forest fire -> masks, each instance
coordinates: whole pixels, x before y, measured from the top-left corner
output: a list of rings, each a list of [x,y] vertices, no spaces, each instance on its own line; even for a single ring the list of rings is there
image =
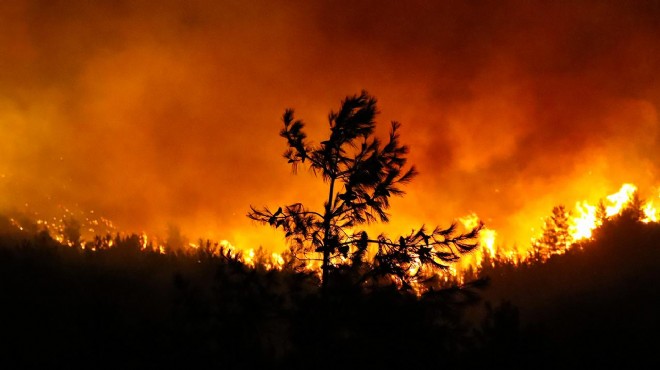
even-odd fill
[[[290,104],[300,108],[308,119],[308,144],[321,143],[327,104],[356,86],[375,92],[384,109],[376,121],[401,120],[402,143],[410,146],[409,160],[419,171],[419,178],[406,185],[406,198],[391,205],[392,221],[369,240],[385,249],[406,243],[372,238],[379,233],[406,235],[412,225],[439,224],[455,219],[462,232],[480,228],[477,251],[457,242],[457,251],[445,251],[451,276],[460,276],[465,269],[478,269],[486,260],[518,264],[540,255],[544,259],[567,251],[574,243],[589,239],[602,221],[620,214],[630,204],[640,209],[642,222],[658,222],[657,197],[641,202],[636,189],[658,183],[658,152],[657,23],[649,10],[634,4],[564,5],[547,8],[541,23],[532,8],[514,6],[511,18],[488,4],[483,12],[434,3],[427,9],[412,7],[404,11],[415,27],[383,20],[403,10],[383,3],[372,19],[356,19],[353,12],[326,4],[309,7],[282,4],[275,19],[268,10],[240,9],[252,16],[227,24],[225,3],[200,2],[182,8],[176,1],[157,8],[147,5],[114,11],[73,1],[72,6],[47,9],[18,4],[0,13],[3,34],[16,36],[0,44],[6,58],[0,97],[0,151],[0,211],[19,210],[37,223],[14,216],[9,222],[21,231],[45,230],[60,243],[89,250],[117,246],[116,236],[135,233],[140,249],[160,253],[228,253],[239,257],[247,265],[278,269],[297,257],[286,255],[287,245],[277,230],[264,230],[242,216],[248,204],[264,203],[322,205],[314,176],[298,176],[293,187],[279,155],[283,143],[277,139],[277,115]],[[327,58],[325,51],[343,42],[347,53],[360,56],[361,64]],[[585,199],[570,207],[555,208],[547,219],[537,220],[557,200]],[[417,248],[429,241],[428,229],[408,235]],[[335,246],[337,264],[348,263],[347,245]],[[595,204],[590,197],[625,182],[621,188]],[[316,269],[318,262],[297,260],[295,265]],[[388,49],[392,44],[405,49],[404,58]],[[408,266],[415,272],[425,249]],[[345,192],[343,204],[352,203],[356,194]],[[581,18],[585,14],[597,14],[598,23]],[[361,27],[326,27],[330,24],[350,25],[358,21]],[[451,239],[448,233],[434,241],[439,245]],[[81,36],[105,35],[102,41]],[[252,31],[251,22],[260,22],[260,29]],[[373,131],[382,140],[385,133]]]
[[[643,348],[654,361],[660,304],[660,104],[660,1],[494,1],[252,0],[70,1],[17,0],[0,2],[0,291],[9,303],[0,305],[8,343],[1,354],[21,353],[23,368],[32,360],[46,362],[34,368],[59,368],[75,356],[84,364],[127,363],[119,354],[136,355],[149,367],[250,368],[358,367],[373,368],[519,368],[496,363],[507,358],[521,368],[565,368],[574,355],[589,367],[625,365]]]
[[[642,204],[634,204],[640,202],[637,193],[638,189],[634,184],[626,184],[622,185],[619,191],[606,197],[606,204],[592,205],[584,201],[576,203],[575,210],[575,215],[570,217],[570,234],[573,241],[577,241],[590,238],[593,230],[597,228],[602,222],[602,218],[611,218],[620,214],[624,210],[626,206],[637,206],[643,213],[642,222],[657,222],[658,212],[654,205],[653,197]]]
[[[555,208],[555,213],[549,217],[544,228],[544,233],[564,235],[563,238],[554,238],[550,241],[540,242],[544,237],[543,233],[532,239],[528,244],[522,244],[522,249],[517,249],[513,246],[500,245],[496,243],[497,231],[485,228],[480,234],[479,240],[481,248],[461,260],[458,271],[453,269],[453,274],[460,276],[460,270],[479,269],[486,258],[493,263],[504,262],[516,265],[535,258],[547,259],[554,254],[563,254],[576,243],[591,238],[594,230],[601,226],[604,220],[613,218],[620,215],[628,207],[636,208],[641,212],[640,219],[643,223],[657,222],[659,213],[653,202],[660,198],[660,190],[657,196],[642,202],[639,197],[637,186],[625,182],[617,192],[606,196],[598,204],[593,205],[586,201],[577,201],[573,210],[567,211],[563,206]],[[478,218],[475,214],[459,219],[465,228],[472,228],[478,223]]]
[[[637,186],[625,182],[618,191],[606,196],[598,204],[592,204],[586,201],[577,201],[572,210],[566,210],[563,206],[554,208],[553,215],[547,218],[541,234],[527,242],[521,242],[516,245],[505,245],[497,242],[498,231],[484,226],[478,236],[479,248],[461,258],[458,263],[449,267],[441,278],[445,280],[451,279],[463,284],[466,273],[472,274],[482,268],[484,262],[488,261],[493,265],[498,262],[516,265],[540,258],[544,260],[556,254],[563,254],[576,243],[591,238],[593,231],[602,225],[603,221],[620,215],[629,207],[635,207],[641,212],[640,219],[643,223],[657,222],[660,215],[656,207],[660,194],[643,202],[639,197]],[[11,223],[18,231],[47,231],[56,241],[69,246],[94,251],[98,249],[110,248],[117,244],[114,236],[127,235],[116,228],[113,222],[103,217],[98,217],[92,212],[74,212],[61,206],[62,215],[53,217],[49,220],[39,219],[35,222],[25,219],[9,218]],[[163,254],[170,253],[197,253],[201,252],[216,256],[222,253],[234,256],[248,267],[280,270],[285,266],[287,257],[280,253],[241,246],[235,246],[227,240],[214,241],[201,239],[197,242],[173,241],[158,235],[153,235],[143,232],[136,236],[141,250]],[[479,224],[480,220],[476,213],[458,219],[459,224],[466,229],[473,229]],[[313,259],[297,265],[309,271],[318,271],[321,265]],[[565,236],[543,242],[546,233]]]

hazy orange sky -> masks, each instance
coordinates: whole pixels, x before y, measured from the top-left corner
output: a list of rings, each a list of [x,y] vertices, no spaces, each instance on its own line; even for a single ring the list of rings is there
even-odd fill
[[[95,212],[112,219],[120,230],[164,234],[169,225],[178,225],[189,238],[227,239],[236,246],[282,248],[283,236],[245,218],[250,205],[278,205],[300,201],[321,207],[324,197],[321,180],[303,171],[294,176],[282,156],[286,144],[278,135],[283,109],[291,107],[307,122],[311,140],[318,143],[327,130],[327,115],[345,97],[365,89],[379,99],[381,133],[395,120],[402,122],[401,140],[411,147],[409,159],[422,173],[406,188],[408,196],[393,200],[391,225],[378,228],[394,234],[422,225],[444,225],[473,211],[498,231],[501,244],[525,241],[554,205],[601,197],[617,190],[623,182],[632,182],[649,195],[660,182],[660,121],[660,2],[656,1],[428,1],[105,1],[0,1],[0,208],[46,212],[62,205]]]

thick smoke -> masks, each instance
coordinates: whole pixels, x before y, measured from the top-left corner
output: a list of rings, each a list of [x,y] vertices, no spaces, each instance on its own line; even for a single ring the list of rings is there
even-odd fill
[[[308,124],[311,138],[318,143],[326,129],[326,115],[345,96],[366,89],[378,98],[383,129],[391,119],[402,122],[402,140],[411,146],[410,160],[422,173],[407,189],[408,195],[393,202],[392,224],[380,230],[402,233],[423,223],[444,224],[474,211],[499,232],[501,243],[525,243],[554,205],[601,197],[618,189],[622,182],[633,182],[649,194],[659,182],[660,144],[658,110],[660,103],[660,2],[529,2],[429,2],[187,1],[17,1],[0,3],[0,207],[49,213],[61,205],[94,211],[113,220],[121,230],[164,233],[170,224],[180,225],[186,236],[225,239],[242,247],[282,248],[282,236],[250,223],[245,215],[250,205],[274,205],[302,201],[323,204],[320,181],[303,172],[294,177],[281,156],[285,144],[277,135],[283,110],[291,106]]]

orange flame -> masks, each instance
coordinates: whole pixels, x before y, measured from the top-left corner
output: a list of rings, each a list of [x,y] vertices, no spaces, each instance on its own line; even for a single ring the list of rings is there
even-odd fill
[[[571,224],[569,230],[569,232],[574,241],[591,238],[593,230],[599,226],[599,221],[596,215],[596,206],[591,205],[585,201],[581,201],[576,203],[575,209],[577,216],[571,218]]]
[[[597,216],[597,207],[585,202],[578,202],[576,205],[576,211],[578,215],[572,219],[571,235],[574,241],[577,241],[591,238],[593,230],[600,226],[602,222]],[[631,204],[638,189],[635,185],[628,183],[624,183],[618,192],[609,195],[605,198],[608,204],[605,205],[605,218],[611,218],[620,214],[627,206]],[[658,212],[655,208],[652,199],[640,206],[644,216],[641,221],[646,223],[658,221]]]
[[[660,186],[657,190],[657,195],[642,204],[636,204],[637,186],[625,182],[618,191],[606,196],[598,206],[582,201],[576,202],[573,210],[564,213],[568,226],[568,240],[563,239],[558,249],[544,253],[542,261],[553,255],[565,253],[575,242],[592,238],[594,230],[606,220],[621,214],[631,204],[640,208],[643,223],[658,222],[660,215],[655,205],[660,197]],[[533,246],[539,239],[533,238],[530,244],[521,248],[497,245],[498,232],[485,226],[479,234],[479,248],[461,259],[458,263],[449,267],[440,277],[447,282],[451,281],[464,282],[466,270],[479,271],[485,261],[489,260],[494,265],[496,261],[517,265],[525,262],[533,256]],[[61,207],[64,214],[49,220],[39,219],[35,222],[37,227],[47,231],[56,241],[71,246],[75,244],[66,236],[67,220],[74,218],[83,219],[79,227],[88,234],[98,230],[105,230],[109,236],[111,231],[116,230],[114,224],[108,219],[95,216],[93,210],[81,217],[67,208]],[[275,252],[268,254],[261,250],[257,251],[253,248],[246,249],[237,247],[227,240],[221,240],[215,245],[235,254],[245,265],[253,268],[258,266],[270,270],[281,270],[285,263],[283,255]],[[164,254],[168,252],[167,246],[156,237],[143,232],[139,236],[140,249],[144,250],[151,248],[158,253]],[[466,230],[471,230],[479,225],[481,219],[474,213],[457,219]],[[309,260],[304,268],[321,274],[319,263]],[[10,224],[20,231],[31,230],[14,218],[9,218]],[[188,250],[197,250],[202,246],[195,243],[186,243]],[[105,242],[108,247],[115,245],[112,238],[108,237]],[[86,248],[85,241],[81,240],[80,247]],[[90,245],[90,250],[95,252],[96,246]],[[220,252],[214,249],[213,253]]]

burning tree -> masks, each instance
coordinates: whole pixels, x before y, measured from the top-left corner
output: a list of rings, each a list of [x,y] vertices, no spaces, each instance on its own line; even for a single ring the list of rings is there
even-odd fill
[[[282,118],[284,126],[279,135],[287,140],[288,148],[284,154],[295,173],[299,165],[306,165],[328,185],[327,196],[321,210],[312,210],[298,202],[272,211],[268,208],[258,209],[251,207],[248,217],[258,222],[282,229],[290,245],[292,255],[302,261],[316,260],[321,262],[323,290],[327,287],[331,274],[336,271],[351,269],[356,283],[394,281],[408,290],[415,283],[430,282],[439,270],[445,270],[463,254],[474,250],[478,244],[477,237],[482,224],[467,232],[459,233],[456,222],[445,228],[428,229],[423,226],[407,235],[392,239],[383,234],[372,239],[365,231],[354,228],[373,222],[388,222],[389,198],[394,195],[400,196],[405,193],[400,187],[411,181],[417,173],[414,166],[406,167],[408,147],[399,143],[399,123],[393,121],[387,142],[374,137],[377,100],[363,90],[360,95],[348,96],[342,102],[338,111],[331,111],[328,117],[330,132],[329,138],[315,147],[307,141],[303,121],[295,119],[293,109],[287,109]]]

